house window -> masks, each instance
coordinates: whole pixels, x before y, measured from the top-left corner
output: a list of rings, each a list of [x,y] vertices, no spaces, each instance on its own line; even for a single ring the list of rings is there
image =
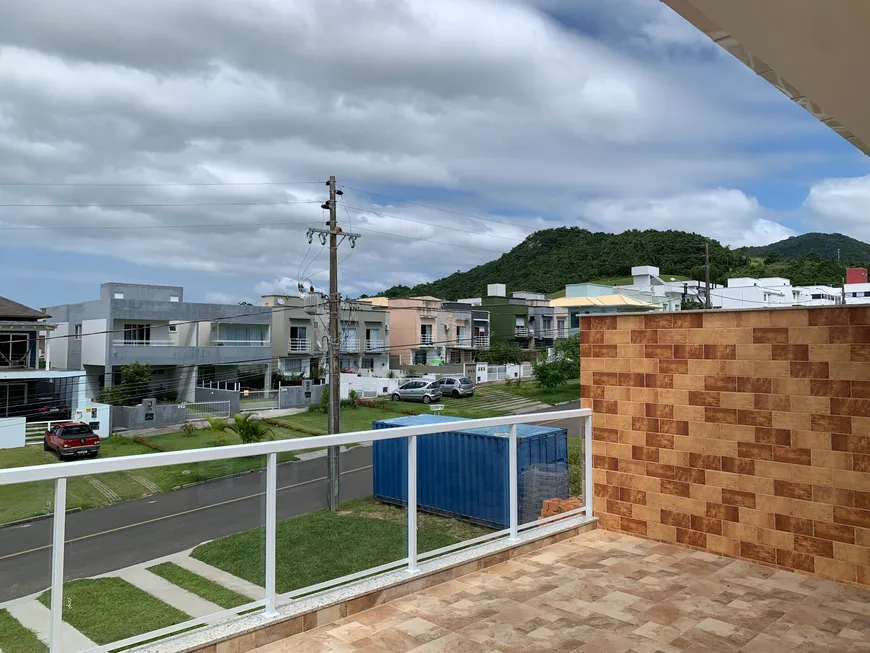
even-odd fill
[[[145,345],[150,344],[150,324],[124,324],[124,340],[125,344],[140,344]]]
[[[288,358],[283,360],[283,373],[288,375],[303,374],[303,360],[300,358]]]
[[[370,370],[374,370],[374,359],[372,358],[363,358],[362,361],[362,369]]]
[[[180,301],[180,300],[179,296],[175,295],[171,295],[169,301],[173,303],[176,303]]]
[[[25,333],[0,333],[0,366],[5,367],[27,367],[29,348],[29,334]]]
[[[175,325],[169,325],[168,328],[168,332],[171,333],[177,333],[177,326]]]
[[[82,324],[78,324],[74,326],[74,339],[77,340],[81,340],[82,338]]]
[[[427,361],[427,355],[426,351],[414,351],[414,365],[426,365]]]
[[[115,292],[113,296],[115,300],[123,300],[124,298],[124,293],[122,292]]]

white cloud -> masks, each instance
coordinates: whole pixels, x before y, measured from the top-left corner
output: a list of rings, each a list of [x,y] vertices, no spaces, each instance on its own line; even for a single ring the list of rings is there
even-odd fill
[[[805,208],[810,212],[809,219],[812,225],[825,231],[836,231],[870,242],[870,179],[869,175],[855,178],[836,178],[819,181],[812,186],[804,203]]]
[[[340,268],[343,292],[368,292],[397,283],[409,285],[487,261],[512,248],[533,229],[577,221],[576,207],[603,229],[687,224],[666,215],[737,210],[738,224],[710,227],[728,243],[771,238],[788,231],[723,192],[697,190],[786,168],[800,160],[800,152],[758,154],[759,145],[792,129],[793,122],[744,102],[742,82],[752,76],[718,75],[741,66],[707,58],[690,65],[649,56],[623,44],[695,50],[694,30],[656,0],[626,0],[617,11],[598,2],[491,0],[238,0],[229,4],[195,0],[132,0],[120,4],[47,0],[38,11],[29,3],[6,3],[0,25],[0,180],[104,183],[109,186],[0,186],[0,204],[32,204],[0,213],[3,245],[102,255],[137,264],[245,279],[238,287],[295,290],[297,276],[324,285],[328,260],[317,241],[309,248],[305,228],[323,225],[324,180],[332,173],[343,183],[414,199],[455,213],[385,201],[349,190],[338,218],[364,236]],[[618,39],[594,38],[554,22],[551,16],[568,11],[609,26]],[[142,186],[179,181],[200,183],[245,182],[250,185]],[[253,185],[259,181],[310,181],[320,184]],[[724,90],[696,82],[702,77],[719,79]]]
[[[719,188],[712,190],[660,198],[628,200],[602,200],[590,202],[581,209],[581,213],[591,226],[607,231],[619,232],[636,228],[669,229],[692,231],[716,239],[728,246],[764,245],[796,234],[791,228],[769,219],[756,198],[748,196],[740,190]]]

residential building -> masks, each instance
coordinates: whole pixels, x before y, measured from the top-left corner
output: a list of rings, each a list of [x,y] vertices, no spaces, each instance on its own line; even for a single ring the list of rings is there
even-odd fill
[[[56,335],[72,337],[56,340],[52,352],[53,361],[62,369],[86,371],[86,397],[97,398],[102,388],[121,382],[121,367],[135,362],[152,365],[153,395],[194,401],[196,384],[203,381],[239,382],[243,386],[271,385],[271,310],[247,305],[185,302],[183,287],[121,283],[105,283],[100,286],[99,300],[57,306],[47,309],[57,324]],[[239,370],[240,365],[259,368],[255,376],[241,376]]]
[[[73,417],[84,404],[84,372],[58,370],[52,365],[57,361],[51,357],[65,338],[57,334],[55,325],[44,322],[52,316],[0,296],[0,419],[22,417],[29,421],[44,419],[43,414],[48,414],[47,408],[53,409],[49,416],[60,419]],[[44,343],[44,359],[39,356],[39,340]]]
[[[284,376],[302,375],[307,377],[318,376],[320,368],[326,365],[324,344],[317,339],[315,327],[315,316],[305,310],[305,300],[301,297],[265,295],[260,298],[263,306],[272,308],[271,338],[271,357],[275,361],[276,369]]]
[[[711,291],[711,302],[714,307],[728,309],[754,308],[784,306],[819,305],[834,305],[842,303],[842,291],[829,286],[792,286],[789,279],[780,277],[758,278],[729,278],[726,287]]]
[[[492,341],[510,342],[514,343],[525,349],[530,348],[534,342],[534,338],[530,328],[530,319],[529,306],[524,298],[518,297],[507,297],[505,284],[496,283],[487,285],[487,295],[481,298],[481,308],[490,312],[491,336]]]
[[[475,361],[475,350],[489,346],[489,317],[486,311],[475,310],[470,304],[455,302],[444,302],[438,298],[425,296],[402,299],[391,299],[380,297],[358,300],[362,303],[389,312],[391,365],[436,365],[448,363],[457,364]]]
[[[661,277],[659,268],[655,266],[635,266],[631,268],[632,284],[613,286],[614,290],[618,291],[630,297],[658,305],[662,311],[680,311],[683,302],[692,302],[703,303],[706,290],[705,282],[692,280],[686,281],[679,281],[675,279],[665,279]],[[719,287],[715,284],[710,284],[711,291]]]
[[[847,270],[846,283],[843,288],[843,296],[846,304],[870,304],[870,283],[868,283],[868,276],[866,268],[851,268]]]
[[[391,324],[389,311],[364,300],[343,300],[340,307],[340,366],[342,370],[354,372],[366,371],[376,375],[386,375],[390,368],[391,334]],[[314,341],[312,345],[316,354],[317,362],[324,370],[329,368],[329,310],[327,298],[318,294],[314,294],[305,297],[304,301],[307,312],[312,316],[314,329]]]
[[[552,347],[556,339],[567,338],[567,327],[569,316],[568,308],[552,306],[547,294],[524,291],[511,292],[511,298],[523,300],[528,308],[528,316],[529,330],[532,341],[532,347],[536,349]]]
[[[580,319],[581,315],[635,312],[648,312],[661,310],[662,305],[629,296],[633,295],[651,298],[651,293],[643,293],[633,290],[624,290],[618,294],[614,294],[614,287],[603,284],[584,283],[566,285],[565,297],[550,300],[550,304],[553,308],[566,311],[568,326],[565,334],[570,335],[578,333],[580,329]]]

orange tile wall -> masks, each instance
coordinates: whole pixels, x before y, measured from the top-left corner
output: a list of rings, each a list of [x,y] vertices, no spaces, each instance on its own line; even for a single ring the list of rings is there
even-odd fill
[[[870,585],[870,307],[848,307],[727,311],[584,317],[581,321],[581,394],[584,406],[594,408],[593,451],[594,510],[602,527],[864,585]]]

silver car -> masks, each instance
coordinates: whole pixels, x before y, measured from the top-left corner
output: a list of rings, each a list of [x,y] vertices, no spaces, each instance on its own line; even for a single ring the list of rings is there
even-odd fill
[[[430,381],[417,379],[409,381],[404,384],[392,393],[392,400],[397,401],[420,401],[426,404],[440,400],[442,396],[441,386],[438,381]]]
[[[473,380],[467,377],[442,377],[439,381],[441,388],[442,394],[451,396],[455,398],[470,396],[474,395],[474,385]]]

